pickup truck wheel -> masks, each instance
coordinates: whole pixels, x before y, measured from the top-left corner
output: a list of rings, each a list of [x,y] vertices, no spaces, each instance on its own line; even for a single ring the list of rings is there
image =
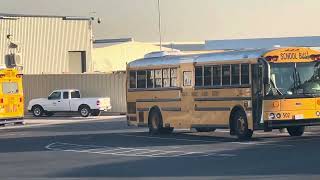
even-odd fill
[[[87,106],[81,106],[79,109],[79,114],[83,117],[88,117],[90,114],[90,108]]]
[[[37,105],[32,108],[32,112],[34,117],[41,117],[43,115],[44,111],[42,107],[38,105]]]
[[[91,114],[93,116],[100,116],[101,115],[101,111],[99,110],[93,110]]]

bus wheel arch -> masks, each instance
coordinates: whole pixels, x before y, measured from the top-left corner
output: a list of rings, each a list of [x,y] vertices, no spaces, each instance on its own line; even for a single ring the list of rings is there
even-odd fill
[[[248,121],[247,116],[243,107],[239,105],[236,105],[232,110],[230,114],[229,122],[230,132],[231,135],[235,135],[239,138],[238,139],[246,140],[251,138],[253,133],[253,132],[248,126]]]

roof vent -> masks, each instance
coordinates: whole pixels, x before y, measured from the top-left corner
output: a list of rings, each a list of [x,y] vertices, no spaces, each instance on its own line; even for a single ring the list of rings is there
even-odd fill
[[[158,51],[149,53],[144,56],[144,58],[153,58],[158,57],[171,56],[182,55],[183,53],[181,51],[177,50],[174,50],[170,51]]]

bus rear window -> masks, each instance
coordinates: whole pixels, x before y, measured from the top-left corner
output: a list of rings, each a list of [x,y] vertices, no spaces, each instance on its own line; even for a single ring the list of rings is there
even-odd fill
[[[5,94],[14,94],[19,92],[18,85],[18,83],[14,82],[5,82],[3,83],[2,84],[2,93]]]

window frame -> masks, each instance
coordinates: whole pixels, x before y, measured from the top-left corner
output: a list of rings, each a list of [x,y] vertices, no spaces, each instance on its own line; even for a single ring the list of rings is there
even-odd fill
[[[54,91],[48,96],[48,100],[60,100],[62,99],[62,92],[60,91]],[[60,98],[54,98],[54,99],[51,97],[54,93],[60,93]]]

